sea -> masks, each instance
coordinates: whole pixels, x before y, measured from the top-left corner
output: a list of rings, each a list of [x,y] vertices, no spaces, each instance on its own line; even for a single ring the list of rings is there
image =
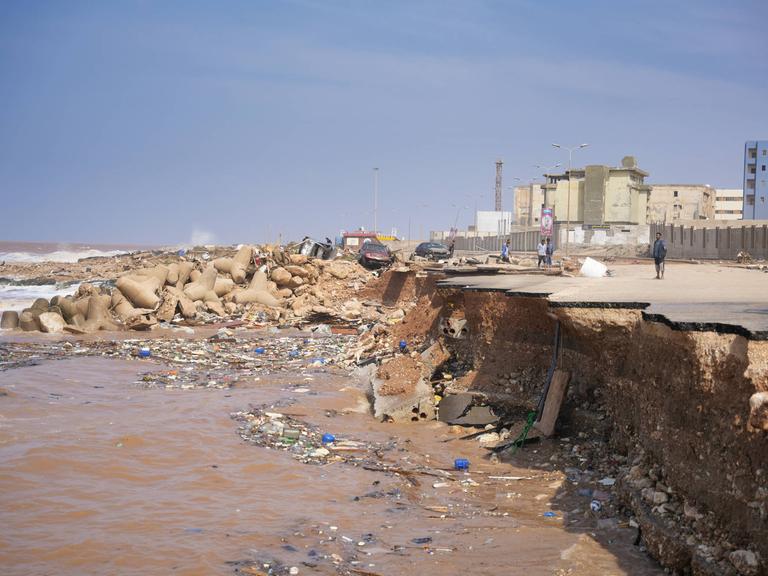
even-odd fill
[[[26,242],[0,241],[0,312],[4,310],[21,310],[29,306],[39,297],[49,299],[57,295],[61,296],[73,294],[79,286],[78,282],[57,283],[52,280],[48,283],[31,283],[27,280],[4,272],[5,264],[55,262],[64,264],[77,262],[79,259],[93,257],[109,257],[147,248],[149,247],[132,244],[105,244]]]

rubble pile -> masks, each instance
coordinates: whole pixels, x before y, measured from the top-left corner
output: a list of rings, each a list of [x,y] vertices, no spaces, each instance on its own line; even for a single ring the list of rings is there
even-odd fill
[[[349,323],[372,322],[384,319],[393,312],[374,302],[357,300],[355,296],[374,274],[353,261],[341,258],[331,261],[313,258],[268,246],[243,246],[228,256],[226,251],[212,260],[208,252],[199,255],[170,253],[146,259],[124,256],[122,264],[100,272],[112,272],[114,276],[81,284],[73,296],[42,298],[21,312],[4,311],[0,322],[3,329],[81,334],[105,330],[148,330],[164,323],[193,325],[239,319],[250,324],[277,323],[295,325],[319,319]]]

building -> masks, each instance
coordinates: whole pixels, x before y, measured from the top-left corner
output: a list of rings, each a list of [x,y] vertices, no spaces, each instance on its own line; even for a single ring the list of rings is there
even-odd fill
[[[768,140],[750,141],[745,143],[743,188],[744,190],[743,219],[768,219]]]
[[[681,220],[712,220],[715,216],[715,200],[716,192],[714,188],[708,185],[696,184],[653,184],[648,201],[647,223],[668,223]]]
[[[506,211],[477,211],[475,215],[475,223],[471,230],[480,233],[505,234],[510,231],[512,223],[512,212]]]
[[[715,204],[715,220],[741,220],[743,211],[744,190],[740,189],[716,189]]]
[[[543,187],[543,203],[554,208],[555,219],[560,222],[564,222],[568,219],[573,223],[589,226],[601,226],[613,224],[626,225],[646,224],[647,216],[648,198],[651,188],[644,183],[649,174],[638,168],[634,157],[628,156],[623,158],[621,166],[615,167],[600,165],[591,165],[581,169],[574,169],[563,174],[546,175],[547,182]],[[569,186],[570,175],[570,211],[568,208]]]
[[[538,226],[540,214],[543,201],[543,191],[540,184],[531,183],[514,187],[514,197],[513,218],[515,224],[525,226]]]

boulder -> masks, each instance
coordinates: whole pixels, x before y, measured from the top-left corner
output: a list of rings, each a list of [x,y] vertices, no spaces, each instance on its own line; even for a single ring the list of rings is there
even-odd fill
[[[297,265],[289,265],[285,266],[285,270],[293,276],[297,276],[303,278],[309,278],[311,274],[309,270]]]
[[[279,267],[272,270],[270,276],[271,280],[275,282],[279,286],[285,286],[291,281],[292,277],[291,273],[283,268]]]
[[[301,254],[291,254],[289,257],[290,262],[295,265],[305,265],[308,261],[308,256]]]
[[[50,304],[48,300],[44,298],[37,298],[34,302],[30,308],[41,313],[48,310]]]
[[[346,279],[349,275],[349,271],[348,267],[344,265],[339,262],[335,262],[330,265],[325,269],[334,277],[338,279]]]
[[[159,321],[170,322],[175,315],[178,304],[179,298],[177,294],[168,288],[162,291],[161,297],[162,301],[156,312],[156,317]]]
[[[751,396],[749,401],[750,409],[749,423],[752,428],[764,431],[768,431],[768,391],[755,393]]]
[[[61,315],[54,312],[44,312],[37,317],[37,321],[40,326],[40,330],[41,330],[50,334],[55,334],[63,331],[67,323]]]

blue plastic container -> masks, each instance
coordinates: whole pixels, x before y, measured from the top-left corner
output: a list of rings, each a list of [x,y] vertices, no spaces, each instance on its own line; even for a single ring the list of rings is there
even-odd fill
[[[335,437],[334,435],[329,433],[325,433],[322,437],[322,443],[324,444],[331,443],[335,442]]]
[[[258,354],[264,354],[265,352],[265,348],[263,347],[258,347],[254,349],[254,352]]]
[[[151,355],[151,350],[147,347],[141,347],[138,352],[138,356],[141,358],[149,358]]]
[[[407,348],[407,344],[406,340],[401,340],[399,343],[399,348],[401,352],[405,352]]]
[[[295,358],[299,356],[299,351],[297,350],[291,350],[290,352],[289,350],[288,356],[291,358]]]
[[[454,468],[457,470],[468,470],[470,464],[468,459],[460,458],[454,460]]]

